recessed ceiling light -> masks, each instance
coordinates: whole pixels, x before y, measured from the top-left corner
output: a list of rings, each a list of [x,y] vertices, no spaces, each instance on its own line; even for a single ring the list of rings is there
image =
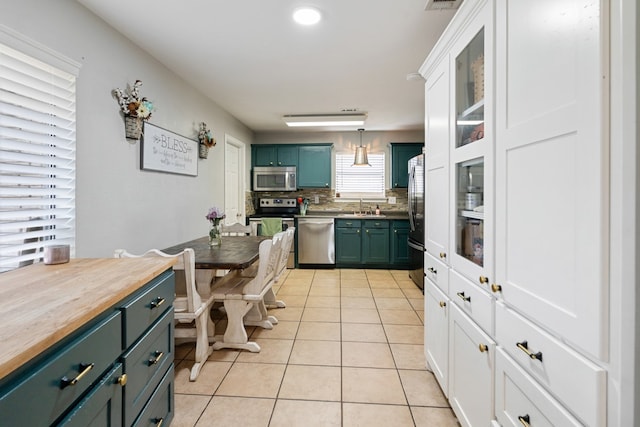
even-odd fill
[[[307,26],[316,24],[320,21],[321,17],[320,13],[316,8],[305,7],[294,10],[293,17],[294,21],[301,25],[305,25]]]

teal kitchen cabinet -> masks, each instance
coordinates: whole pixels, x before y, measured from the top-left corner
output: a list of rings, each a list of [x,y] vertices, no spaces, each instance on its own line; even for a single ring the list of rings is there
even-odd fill
[[[391,223],[391,263],[394,267],[409,266],[409,257],[408,238],[410,226],[408,220],[393,220]]]
[[[129,268],[132,279],[123,280],[122,289],[112,283],[104,284],[95,277],[116,277],[108,274],[108,268],[95,267],[99,262],[112,263],[118,269],[118,260],[71,260],[70,267],[62,266],[55,273],[43,275],[40,281],[54,287],[73,276],[78,284],[93,291],[95,299],[106,301],[95,288],[106,288],[126,296],[123,300],[106,305],[105,310],[96,314],[85,304],[77,304],[81,313],[87,313],[87,322],[81,314],[70,318],[83,320],[79,329],[57,342],[0,380],[0,410],[2,425],[27,426],[63,425],[69,426],[106,425],[147,425],[150,419],[155,424],[170,424],[174,414],[173,395],[173,369],[174,349],[173,302],[175,290],[175,276],[170,267],[149,281],[149,270]],[[13,281],[12,277],[22,275],[21,271],[11,271],[2,276],[8,282]],[[127,291],[139,279],[137,290]],[[37,272],[39,265],[24,267]],[[61,296],[59,307],[66,297]],[[37,294],[39,289],[31,287]]]
[[[298,158],[297,179],[299,188],[331,188],[331,144],[325,145],[300,145],[298,151]]]
[[[385,220],[364,220],[362,228],[362,263],[366,265],[373,264],[389,264],[390,258],[389,221]]]
[[[357,265],[361,263],[362,242],[361,235],[361,221],[349,219],[336,219],[335,224],[335,239],[336,265]]]
[[[297,166],[298,162],[298,145],[284,145],[252,145],[253,166]]]
[[[391,155],[392,175],[391,188],[408,188],[408,160],[413,157],[422,153],[424,145],[424,143],[391,143]]]

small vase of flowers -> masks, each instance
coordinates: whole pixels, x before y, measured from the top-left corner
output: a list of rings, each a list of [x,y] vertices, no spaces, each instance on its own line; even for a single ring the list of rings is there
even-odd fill
[[[227,216],[221,211],[215,207],[211,207],[205,218],[210,221],[209,240],[209,246],[217,246],[221,244],[221,237],[220,222]]]
[[[216,141],[212,134],[211,130],[207,129],[206,123],[202,122],[200,124],[200,130],[198,135],[199,145],[199,157],[203,159],[207,159],[209,149],[216,145]]]
[[[128,87],[128,94],[118,88],[114,89],[113,93],[119,104],[125,119],[125,133],[127,139],[139,140],[142,133],[143,121],[149,120],[154,109],[154,104],[145,97],[140,98],[139,89],[142,84],[142,80],[136,80],[133,85]]]

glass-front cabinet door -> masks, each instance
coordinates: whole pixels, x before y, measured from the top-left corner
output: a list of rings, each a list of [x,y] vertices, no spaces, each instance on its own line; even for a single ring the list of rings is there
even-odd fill
[[[456,122],[456,148],[484,139],[484,117],[485,95],[484,63],[485,59],[484,50],[484,28],[475,35],[471,41],[456,58],[455,63],[456,76],[455,80]]]
[[[493,270],[493,197],[494,131],[492,127],[491,98],[491,80],[485,79],[485,75],[491,75],[493,53],[489,44],[485,44],[485,37],[490,37],[487,13],[482,11],[475,25],[468,26],[451,54],[453,100],[452,113],[455,131],[451,145],[452,167],[450,171],[451,193],[451,241],[455,244],[449,249],[454,253],[450,263],[459,272],[488,291]]]

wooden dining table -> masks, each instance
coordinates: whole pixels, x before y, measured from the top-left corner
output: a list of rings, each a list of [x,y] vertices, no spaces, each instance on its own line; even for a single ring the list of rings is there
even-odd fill
[[[217,270],[233,270],[244,269],[252,265],[259,257],[259,243],[266,239],[272,239],[268,236],[222,236],[220,245],[214,246],[209,246],[209,237],[205,236],[200,238],[181,243],[161,250],[168,254],[176,254],[187,248],[193,248],[195,255],[196,281],[199,294],[207,297],[210,293],[210,287],[215,276]]]

